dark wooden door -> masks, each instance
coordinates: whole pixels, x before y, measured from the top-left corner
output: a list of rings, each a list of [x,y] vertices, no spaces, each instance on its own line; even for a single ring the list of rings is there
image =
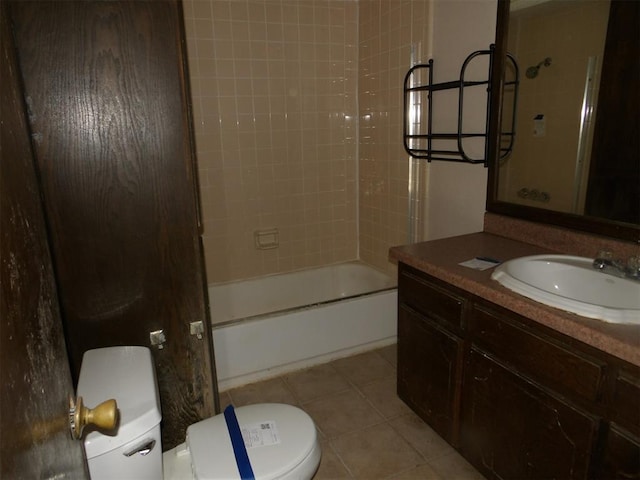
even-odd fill
[[[77,379],[83,352],[92,348],[114,345],[150,345],[150,332],[162,330],[167,340],[161,347],[153,347],[163,412],[163,447],[167,449],[184,440],[186,426],[215,412],[216,392],[213,351],[199,225],[181,5],[177,0],[132,1],[61,0],[57,1],[10,2],[20,66],[23,76],[36,157],[39,169],[73,377]],[[204,322],[202,338],[189,333],[191,322]]]
[[[65,345],[44,221],[27,127],[23,98],[20,88],[10,31],[3,2],[0,6],[1,53],[0,64],[0,119],[1,125],[0,148],[0,263],[1,267],[0,326],[0,477],[8,479],[59,478],[89,478],[83,456],[82,443],[71,440],[68,423],[69,396],[73,389]]]

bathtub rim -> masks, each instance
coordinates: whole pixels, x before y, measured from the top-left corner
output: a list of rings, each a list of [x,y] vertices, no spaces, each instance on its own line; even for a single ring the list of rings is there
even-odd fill
[[[367,291],[363,293],[355,294],[305,305],[292,307],[244,317],[232,319],[220,322],[212,322],[212,329],[214,330],[225,327],[229,327],[237,324],[258,321],[267,319],[271,317],[280,316],[293,313],[300,311],[324,307],[336,303],[344,301],[357,299],[362,297],[379,294],[398,289],[396,285],[384,288]]]
[[[305,267],[285,271],[269,273],[239,279],[217,282],[210,282],[206,284],[207,289],[214,287],[219,287],[231,285],[244,282],[252,281],[285,275],[293,274],[315,270],[325,268],[335,267],[341,265],[356,265],[369,268],[389,278],[393,285],[387,288],[397,288],[397,281],[394,277],[384,270],[376,266],[357,259],[352,260],[346,260],[330,263]]]
[[[330,305],[339,302],[382,293],[397,289],[397,278],[382,269],[358,259],[308,267],[282,272],[278,272],[247,278],[207,284],[207,309],[209,313],[213,330],[230,326],[241,323],[264,320],[272,317]],[[236,317],[220,321],[214,320],[214,308],[211,303],[213,296],[211,290],[217,287],[226,287],[241,284],[245,282],[254,282],[262,280],[271,279],[281,276],[286,276],[323,269],[337,268],[344,265],[362,267],[388,278],[388,284],[383,287],[378,286],[361,292],[342,295],[327,299],[304,304],[298,304],[293,306],[250,315],[241,317]]]

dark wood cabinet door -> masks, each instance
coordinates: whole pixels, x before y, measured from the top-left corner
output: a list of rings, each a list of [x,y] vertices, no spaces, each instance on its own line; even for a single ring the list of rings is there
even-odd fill
[[[398,395],[437,432],[449,442],[455,444],[456,440],[458,419],[456,403],[459,389],[458,374],[462,348],[462,341],[411,309],[401,304],[398,315]]]
[[[640,368],[626,365],[618,369],[613,386],[609,411],[610,422],[604,436],[602,452],[596,462],[597,467],[593,477],[599,479],[640,479]]]
[[[623,427],[636,436],[640,436],[640,368],[628,365],[619,369],[615,379],[611,401],[610,416],[612,421]]]
[[[73,391],[46,232],[23,101],[10,31],[4,3],[0,3],[0,76],[2,84],[0,91],[0,156],[0,286],[0,479],[64,478],[89,479],[81,444],[71,439],[68,423],[69,396]]]
[[[640,440],[632,434],[625,431],[615,424],[611,424],[606,434],[606,438],[599,466],[598,471],[594,473],[593,478],[602,479],[640,479]]]
[[[150,345],[150,331],[163,330],[167,340],[162,349],[153,348],[163,412],[163,447],[167,449],[184,440],[186,426],[215,412],[214,364],[197,211],[196,192],[181,6],[178,0],[131,1],[12,1],[10,6],[49,231],[52,252],[73,376],[77,379],[82,356],[87,349],[115,345]],[[204,322],[203,339],[190,334],[190,322]]]
[[[498,363],[476,349],[472,349],[466,361],[463,389],[465,393],[462,403],[462,427],[460,441],[461,451],[467,459],[490,478],[529,479],[533,480],[554,478],[573,479],[588,479],[590,459],[599,423],[597,419],[539,388]]]

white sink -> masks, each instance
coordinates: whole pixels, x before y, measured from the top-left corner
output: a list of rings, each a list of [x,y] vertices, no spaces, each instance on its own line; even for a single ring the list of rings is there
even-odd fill
[[[613,323],[632,324],[640,324],[640,281],[618,277],[595,270],[592,266],[592,259],[582,257],[562,255],[536,255],[510,260],[497,267],[491,277],[510,290],[541,303],[583,316]]]

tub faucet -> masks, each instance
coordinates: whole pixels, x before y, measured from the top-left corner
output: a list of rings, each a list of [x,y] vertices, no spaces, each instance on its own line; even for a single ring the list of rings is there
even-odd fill
[[[623,278],[628,278],[633,280],[640,281],[640,257],[630,257],[626,263],[619,259],[614,259],[611,251],[600,251],[592,264],[593,268],[602,272],[608,274]]]

